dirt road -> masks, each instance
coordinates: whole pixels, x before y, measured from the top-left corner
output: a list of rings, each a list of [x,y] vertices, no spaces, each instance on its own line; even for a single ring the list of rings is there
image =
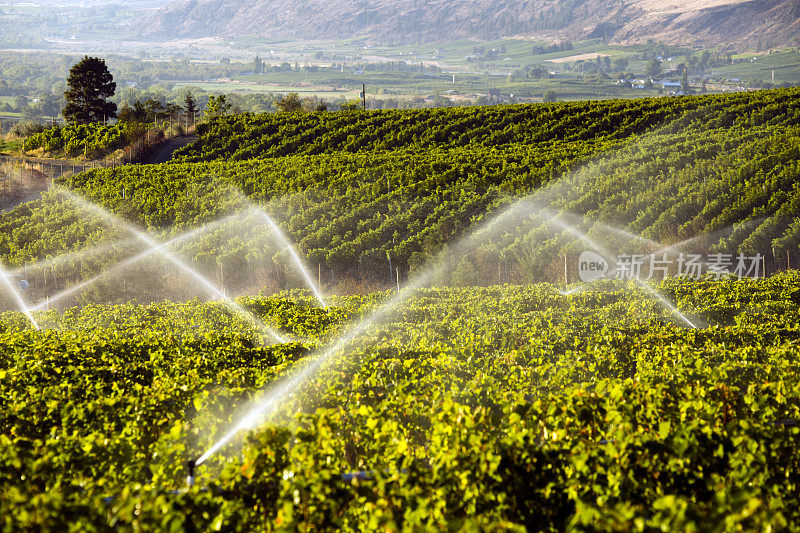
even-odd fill
[[[197,136],[191,135],[192,136],[175,137],[177,138],[168,139],[156,146],[147,157],[143,161],[144,164],[153,164],[164,163],[169,161],[174,151],[197,140]]]

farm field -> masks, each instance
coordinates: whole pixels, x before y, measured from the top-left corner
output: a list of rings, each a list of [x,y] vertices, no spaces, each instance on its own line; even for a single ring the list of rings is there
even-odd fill
[[[177,89],[184,87],[192,88],[196,87],[208,92],[237,93],[274,93],[278,94],[291,92],[295,92],[304,97],[309,96],[314,96],[325,99],[333,99],[344,98],[353,100],[357,99],[359,91],[349,90],[334,91],[329,87],[302,82],[291,85],[280,83],[270,83],[245,80],[233,82],[176,82],[173,86]]]
[[[549,285],[424,290],[399,309],[397,318],[362,337],[291,400],[297,417],[286,424],[268,424],[198,468],[195,486],[183,493],[186,457],[196,457],[222,435],[260,389],[315,357],[315,351],[353,319],[373,309],[383,296],[342,298],[326,310],[316,309],[308,299],[283,297],[249,303],[284,332],[303,331],[304,341],[270,347],[259,346],[219,306],[197,304],[96,307],[61,315],[52,312],[40,317],[47,330],[33,331],[14,315],[2,318],[2,392],[8,406],[2,416],[2,509],[6,528],[91,527],[192,527],[203,529],[361,528],[365,522],[378,527],[441,527],[445,524],[497,529],[587,527],[628,528],[643,524],[701,528],[722,521],[736,527],[797,527],[797,443],[800,391],[796,370],[799,280],[795,272],[760,281],[674,282],[663,288],[683,309],[711,324],[699,330],[685,329],[643,294],[615,284],[565,298]]]
[[[494,530],[800,530],[800,376],[796,370],[800,341],[800,191],[800,93],[794,88],[724,95],[417,110],[248,114],[214,117],[197,129],[198,141],[175,152],[170,163],[95,169],[61,178],[39,199],[0,214],[0,518],[5,530]],[[115,125],[44,132],[29,141],[64,150],[89,143],[98,151],[114,147],[126,133]]]
[[[749,80],[755,78],[761,79],[766,82],[771,82],[773,71],[776,83],[787,82],[795,83],[800,81],[800,53],[796,50],[788,50],[786,51],[778,51],[767,54],[742,54],[736,57],[742,61],[731,65],[715,68],[714,72],[720,75],[743,80]]]
[[[659,94],[658,89],[643,89],[614,84],[626,72],[637,78],[644,78],[649,61],[645,57],[659,57],[665,76],[679,82],[680,75],[675,73],[693,54],[699,58],[704,51],[678,47],[659,48],[654,45],[609,45],[596,39],[573,43],[565,50],[546,51],[543,44],[519,39],[504,39],[484,42],[462,41],[414,46],[381,46],[357,40],[350,42],[319,42],[295,44],[267,43],[260,45],[248,41],[248,45],[263,49],[262,58],[275,66],[286,60],[304,65],[299,71],[270,72],[262,75],[243,74],[236,77],[237,81],[294,86],[305,82],[320,87],[335,85],[357,91],[364,82],[373,98],[384,98],[394,95],[408,97],[434,95],[464,95],[485,94],[491,89],[506,96],[513,95],[519,99],[541,99],[546,90],[555,91],[560,100],[620,98],[640,98]],[[692,83],[696,92],[701,91],[701,78],[715,78],[707,88],[712,91],[740,90],[755,80],[772,84],[771,73],[775,71],[774,84],[797,83],[799,53],[796,48],[785,48],[757,54],[747,53],[733,55],[733,64],[702,69],[692,68]],[[625,62],[626,68],[616,68],[602,76],[584,76],[569,63],[580,60],[592,60],[597,56]],[[533,66],[558,72],[554,78],[537,79],[528,77],[527,73]],[[332,64],[341,64],[342,71],[327,69]],[[435,67],[436,71],[424,70],[422,66]],[[401,62],[404,70],[394,71]],[[706,50],[713,55],[719,51]]]

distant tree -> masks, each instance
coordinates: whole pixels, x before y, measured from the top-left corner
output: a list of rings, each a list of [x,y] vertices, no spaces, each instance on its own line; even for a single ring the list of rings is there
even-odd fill
[[[104,60],[94,57],[85,56],[83,60],[74,65],[71,69],[67,80],[68,88],[64,94],[67,102],[61,113],[68,122],[81,124],[102,121],[108,118],[116,117],[117,105],[106,100],[115,94],[116,84],[107,68]]]
[[[148,111],[140,100],[136,100],[132,107],[125,104],[120,110],[118,114],[118,121],[128,123],[143,123],[148,122]]]
[[[554,102],[558,100],[558,93],[554,90],[551,89],[544,92],[543,97],[543,102]]]
[[[658,76],[661,72],[661,61],[657,59],[652,59],[648,64],[646,70],[646,75],[653,77]]]
[[[14,109],[18,112],[23,112],[29,105],[30,101],[28,97],[20,94],[20,95],[16,96],[14,100]]]
[[[683,71],[682,79],[681,84],[681,89],[684,95],[689,95],[691,90],[688,79],[688,68],[684,68]]]
[[[618,58],[613,61],[613,66],[616,71],[621,72],[625,71],[628,67],[628,60],[624,58]]]
[[[212,94],[209,98],[205,111],[205,117],[209,118],[217,116],[222,116],[228,113],[232,107],[230,103],[228,103],[225,95],[220,95],[215,98]]]
[[[164,104],[161,101],[151,98],[144,102],[143,106],[146,112],[145,122],[152,122],[156,121],[159,117],[163,117],[166,113],[166,109]]]
[[[452,102],[449,98],[439,95],[435,95],[432,101],[433,107],[437,108],[448,107],[452,106]]]
[[[40,99],[39,107],[39,111],[42,115],[50,117],[54,117],[58,114],[59,110],[59,106],[57,101],[52,96],[46,96]]]
[[[118,122],[130,123],[135,122],[134,115],[135,112],[133,108],[127,104],[123,104],[119,110],[117,118]]]
[[[256,55],[253,62],[253,72],[256,74],[260,74],[264,73],[265,67],[265,65],[263,61],[259,56],[260,55]]]
[[[278,101],[276,104],[280,112],[290,112],[301,111],[303,107],[302,101],[298,93],[294,92],[290,92]]]
[[[533,66],[527,73],[527,77],[534,79],[542,79],[549,78],[549,72],[545,67],[541,66]]]
[[[165,104],[158,100],[151,98],[145,101],[137,100],[134,102],[132,107],[126,104],[121,108],[118,114],[118,121],[130,123],[142,123],[149,124],[160,120],[173,119],[177,118],[182,108],[175,104],[171,103]]]
[[[326,112],[328,111],[328,107],[326,103],[324,102],[320,102],[315,108],[316,113],[317,112]]]

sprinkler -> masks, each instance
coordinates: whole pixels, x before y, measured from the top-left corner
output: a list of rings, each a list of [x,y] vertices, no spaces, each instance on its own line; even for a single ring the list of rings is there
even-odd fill
[[[193,486],[195,478],[195,474],[196,460],[191,459],[186,462],[186,466],[188,471],[188,476],[187,474],[186,481],[187,489],[189,489]]]

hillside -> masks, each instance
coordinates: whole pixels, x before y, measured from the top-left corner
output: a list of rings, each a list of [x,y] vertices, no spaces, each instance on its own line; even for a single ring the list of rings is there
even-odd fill
[[[365,0],[357,2],[305,0],[290,5],[276,0],[177,0],[140,24],[139,30],[142,35],[153,38],[225,36],[258,36],[266,38],[295,40],[368,38],[383,42],[440,42],[474,38],[485,39],[514,36],[525,36],[534,38],[579,40],[599,37],[612,42],[629,43],[655,39],[670,43],[721,46],[763,47],[797,43],[800,33],[800,3],[796,0],[728,0],[668,2],[664,0],[635,0],[624,4],[611,0],[545,0],[496,2],[488,0],[461,2],[450,0],[418,1]]]
[[[231,186],[275,215],[312,264],[318,264],[335,278],[382,279],[390,263],[406,272],[421,268],[451,243],[522,196],[533,195],[549,207],[587,216],[580,226],[589,231],[593,220],[613,224],[664,243],[675,243],[707,232],[717,236],[711,244],[724,251],[798,253],[800,227],[794,222],[800,212],[800,91],[792,89],[715,96],[424,110],[226,116],[200,128],[198,142],[176,152],[176,163],[93,170],[65,180],[64,185],[157,233],[172,234],[220,218],[242,202],[227,192]],[[87,231],[83,220],[43,202],[26,205],[0,218],[0,255],[6,264],[18,265],[72,248],[96,244],[101,233]],[[553,239],[537,249],[535,258],[524,256],[522,241],[503,244],[502,256],[524,260],[515,276],[539,280],[555,269],[565,243]],[[232,261],[243,252],[235,250],[222,254]],[[196,252],[205,262],[218,255]]]

